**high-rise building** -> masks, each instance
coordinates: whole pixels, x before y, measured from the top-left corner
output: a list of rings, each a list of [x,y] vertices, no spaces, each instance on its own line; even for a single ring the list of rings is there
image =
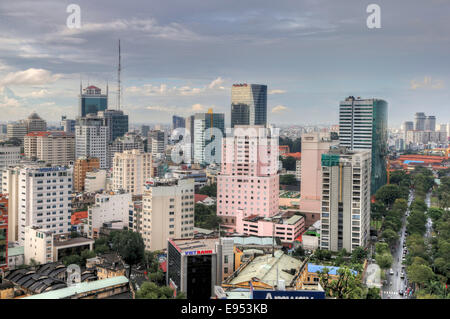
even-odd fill
[[[71,226],[71,207],[73,180],[72,170],[64,167],[55,166],[55,167],[36,168],[28,167],[20,169],[20,177],[18,181],[18,189],[20,192],[12,194],[12,196],[18,196],[18,203],[20,203],[18,210],[18,242],[23,245],[25,238],[25,227],[30,226],[40,226],[44,230],[52,231],[54,233],[65,233],[70,232]]]
[[[233,136],[228,136],[223,140],[222,151],[222,162],[220,175],[217,176],[217,215],[222,218],[225,224],[233,230],[236,224],[237,211],[243,211],[243,217],[258,216],[271,217],[278,213],[279,206],[278,143],[278,137],[273,128],[267,128],[263,126],[239,126],[234,127]]]
[[[143,205],[141,223],[142,230],[141,234],[143,238],[146,250],[152,251],[165,249],[169,238],[193,238],[194,234],[194,179],[173,179],[152,179],[147,182],[142,201]]]
[[[85,118],[80,118],[76,127],[75,137],[76,141],[76,158],[85,157],[96,157],[100,159],[100,168],[104,169],[108,168],[109,160],[108,142],[110,134],[109,131],[109,127],[104,125],[102,120],[96,116],[88,116]]]
[[[101,89],[94,86],[90,86],[84,89],[84,93],[81,92],[81,85],[80,87],[80,92],[79,115],[81,117],[85,117],[86,115],[91,113],[96,114],[100,111],[105,111],[108,107],[108,94],[101,94]]]
[[[225,136],[225,115],[222,113],[213,113],[211,108],[207,113],[196,113],[194,121],[194,162],[196,163],[203,164],[220,163],[221,159],[222,138]],[[217,137],[214,132],[214,129],[219,130],[221,134],[217,133]]]
[[[137,149],[144,153],[144,139],[139,135],[135,133],[129,132],[123,136],[116,139],[109,147],[109,151],[110,155],[109,154],[110,163],[109,167],[112,167],[114,154],[122,152],[126,150],[130,150]]]
[[[403,124],[403,131],[405,132],[414,130],[414,122],[410,121],[405,121]]]
[[[21,154],[20,146],[16,146],[10,145],[4,144],[6,145],[0,145],[0,170],[8,166],[12,165],[16,165],[20,160],[20,152]],[[1,171],[0,174],[1,176]]]
[[[425,130],[425,124],[426,118],[425,113],[421,112],[417,112],[415,115],[415,122],[414,129],[418,131],[422,131]]]
[[[249,84],[234,84],[232,87],[231,118],[231,127],[235,127],[235,125],[267,125],[267,85]]]
[[[100,169],[100,161],[98,158],[86,157],[80,157],[75,161],[74,168],[74,192],[83,192],[85,189],[85,180],[87,172],[90,172],[96,169]]]
[[[8,265],[8,196],[0,194],[0,270],[6,268]]]
[[[148,134],[148,152],[154,154],[163,154],[165,151],[167,144],[167,136],[165,131],[161,130],[155,130],[157,129],[150,131]]]
[[[322,204],[321,223],[320,248],[333,251],[338,251],[345,248],[348,252],[352,252],[357,246],[365,247],[369,239],[370,233],[370,190],[369,185],[371,165],[370,162],[370,150],[350,151],[345,148],[333,148],[327,153],[322,155]]]
[[[47,126],[46,121],[39,117],[38,113],[33,112],[27,119],[23,120],[23,121],[27,127],[27,133],[39,131],[45,131],[47,130]]]
[[[28,129],[26,123],[17,122],[15,123],[9,123],[7,126],[7,138],[10,139],[14,138],[18,139],[23,142],[23,140],[24,136],[28,133]]]
[[[339,137],[340,145],[348,148],[352,150],[371,150],[372,169],[371,170],[371,194],[373,194],[382,186],[387,183],[386,160],[387,152],[388,148],[387,143],[387,102],[379,99],[363,99],[350,96],[340,103]]]
[[[68,165],[75,160],[75,135],[72,133],[67,133],[63,131],[59,131],[39,132],[35,131],[27,134],[24,138],[24,153],[26,158],[40,160],[52,165],[62,165],[60,166]]]
[[[430,131],[434,132],[436,129],[436,117],[434,116],[427,116],[425,120],[425,131]]]
[[[67,119],[67,117],[66,116],[62,116],[61,121],[61,129],[66,132],[69,133],[75,133],[75,130],[76,120],[71,119]]]
[[[148,136],[148,132],[150,131],[150,127],[147,125],[142,125],[141,128],[141,135],[145,137]]]
[[[331,139],[330,133],[322,133],[316,132],[314,133],[307,133],[302,135],[301,140],[302,149],[301,170],[300,207],[301,211],[305,213],[306,221],[306,227],[308,227],[318,220],[320,220],[322,188],[322,179],[321,156],[329,151],[330,147],[339,143]]]
[[[185,126],[185,118],[174,115],[172,117],[172,127],[173,129],[180,128],[184,128]]]
[[[152,159],[152,153],[144,153],[143,151],[136,149],[131,150],[126,150],[121,153],[115,153],[113,160],[113,190],[123,190],[134,195],[143,195],[145,182],[153,176]]]
[[[128,115],[125,115],[123,111],[119,110],[108,109],[103,111],[99,111],[97,114],[99,118],[103,119],[103,125],[109,127],[109,137],[108,142],[112,142],[116,140],[116,138],[121,137],[128,132],[129,126],[128,119]]]
[[[95,204],[88,209],[88,238],[98,238],[101,226],[102,227],[103,223],[112,222],[118,223],[121,228],[128,227],[129,215],[129,206],[132,200],[132,197],[130,193],[107,193],[95,195]]]

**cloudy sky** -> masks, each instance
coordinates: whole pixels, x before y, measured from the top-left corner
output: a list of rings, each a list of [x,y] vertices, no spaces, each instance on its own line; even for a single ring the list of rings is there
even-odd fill
[[[232,83],[246,83],[268,84],[268,117],[270,122],[282,124],[331,124],[337,122],[339,101],[349,95],[382,98],[389,102],[389,122],[392,127],[411,118],[417,110],[436,115],[438,123],[450,122],[450,0],[351,0],[345,1],[325,0],[177,0],[117,1],[54,0],[26,1],[0,1],[0,121],[18,120],[35,111],[50,121],[58,121],[63,114],[73,117],[77,115],[79,83],[97,85],[104,90],[109,82],[111,108],[116,106],[117,42],[121,38],[122,54],[123,109],[130,115],[131,122],[145,123],[169,122],[173,114],[186,115],[211,108],[229,115]],[[366,8],[373,2],[381,7],[381,29],[368,29]],[[69,29],[65,23],[69,15],[65,10],[73,2],[81,7],[81,28]]]

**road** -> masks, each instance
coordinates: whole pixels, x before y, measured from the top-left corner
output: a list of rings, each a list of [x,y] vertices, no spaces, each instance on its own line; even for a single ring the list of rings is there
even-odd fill
[[[431,236],[432,225],[432,221],[431,218],[427,218],[426,231],[426,238],[430,238]],[[427,193],[425,201],[427,205],[428,208],[430,208],[431,204],[431,192]]]
[[[389,271],[387,272],[386,279],[386,284],[382,287],[382,291],[381,291],[383,299],[403,299],[407,297],[401,296],[398,291],[402,290],[404,291],[408,288],[406,274],[403,280],[401,276],[402,271],[405,272],[405,269],[402,261],[403,253],[403,245],[406,240],[405,232],[406,228],[406,216],[404,216],[402,220],[402,227],[400,232],[399,241],[396,247],[392,250],[393,262],[391,268],[393,271],[393,275],[390,275]],[[408,206],[413,202],[414,196],[413,192],[410,192],[408,200]],[[407,215],[410,212],[408,207]]]

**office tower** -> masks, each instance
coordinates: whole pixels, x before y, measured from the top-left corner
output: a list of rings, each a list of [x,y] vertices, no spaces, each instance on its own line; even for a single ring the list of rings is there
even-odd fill
[[[167,136],[165,131],[161,130],[157,129],[159,130],[153,130],[149,132],[148,137],[148,152],[154,154],[163,154],[167,145]]]
[[[75,135],[72,133],[67,133],[63,131],[51,131],[47,132],[32,132],[27,134],[24,138],[24,153],[26,158],[40,160],[52,165],[62,165],[60,166],[68,165],[75,160]]]
[[[347,147],[352,150],[361,150],[368,149],[372,151],[371,158],[372,162],[371,175],[371,186],[370,191],[372,195],[382,186],[387,182],[386,162],[387,150],[387,102],[379,99],[363,99],[350,96],[340,103],[340,127],[339,136],[340,146]]]
[[[7,195],[0,194],[0,270],[8,267],[8,199]]]
[[[365,247],[369,239],[370,233],[370,192],[369,185],[371,165],[370,162],[370,150],[351,151],[343,147],[331,149],[328,153],[322,155],[322,206],[321,223],[320,248],[333,251],[338,251],[345,248],[348,252],[352,252],[357,246]]]
[[[176,287],[176,290],[184,293],[188,299],[202,299],[207,300],[216,296],[215,291],[215,286],[221,286],[223,280],[229,276],[233,268],[234,255],[233,253],[234,243],[232,238],[203,238],[199,239],[169,239],[165,247],[167,250],[167,269],[166,286]]]
[[[146,249],[151,251],[162,250],[166,248],[168,238],[192,238],[194,235],[194,179],[173,179],[153,179],[148,181],[142,200],[143,204],[142,215],[142,235]]]
[[[20,157],[21,151],[20,146],[14,146],[5,144],[1,145],[0,143],[0,170],[6,167],[11,165],[15,165],[20,161]],[[1,177],[1,173],[0,171],[0,175]]]
[[[318,220],[320,220],[322,188],[322,179],[321,156],[329,151],[330,147],[339,143],[331,139],[330,133],[322,133],[316,132],[314,133],[310,133],[302,134],[301,140],[302,150],[301,171],[300,204],[300,208],[303,213],[305,213],[306,221],[306,227],[308,227]]]
[[[112,167],[113,159],[115,153],[119,153],[128,150],[137,149],[144,153],[144,141],[143,137],[135,133],[129,132],[124,135],[124,136],[116,138],[116,140],[110,144],[109,149],[109,158],[110,162],[109,167]]]
[[[28,132],[28,128],[26,124],[24,123],[18,122],[16,123],[9,123],[7,126],[7,138],[10,139],[14,138],[19,139],[22,143],[24,137]]]
[[[128,115],[125,115],[123,111],[119,110],[107,109],[108,110],[100,111],[96,114],[99,118],[103,119],[103,125],[109,127],[109,137],[108,142],[110,143],[117,139],[115,138],[121,137],[128,132],[129,126],[128,119]]]
[[[411,131],[414,130],[414,122],[410,121],[405,121],[403,125],[403,130],[406,134],[407,131]]]
[[[172,117],[172,127],[173,129],[180,128],[184,128],[185,126],[185,118],[174,115]]]
[[[18,189],[21,191],[13,194],[18,197],[18,203],[20,203],[18,210],[18,240],[21,245],[24,245],[25,235],[25,227],[30,226],[41,226],[43,230],[51,231],[54,233],[63,233],[70,232],[71,226],[71,205],[73,181],[72,170],[64,167],[56,167],[36,168],[30,167],[20,168],[19,173]]]
[[[88,238],[98,238],[99,236],[100,229],[103,225],[103,223],[112,222],[118,223],[118,226],[122,229],[128,227],[129,215],[129,206],[132,201],[132,195],[129,193],[112,193],[96,194],[95,197],[95,204],[88,208]]]
[[[104,125],[102,119],[95,116],[88,116],[85,118],[80,118],[76,127],[75,137],[76,141],[76,158],[85,157],[96,157],[100,159],[100,168],[104,169],[108,168],[109,160],[108,162],[109,154],[108,149],[109,131],[109,127]]]
[[[39,117],[38,113],[33,112],[28,118],[23,121],[24,123],[27,127],[27,133],[39,131],[46,131],[47,129],[46,121]]]
[[[100,111],[105,111],[108,107],[108,94],[101,94],[101,89],[94,86],[90,86],[84,89],[83,88],[84,93],[81,92],[81,84],[80,86],[80,92],[79,113],[79,117],[84,117],[88,114],[96,114]]]
[[[71,133],[75,133],[75,130],[76,120],[71,119],[67,119],[67,117],[66,116],[62,116],[61,121],[61,128],[64,132]]]
[[[414,129],[417,131],[421,131],[425,130],[425,124],[426,118],[425,113],[421,112],[419,112],[415,114],[415,124]]]
[[[436,117],[434,116],[427,116],[425,120],[425,131],[430,131],[434,132],[436,129]]]
[[[440,132],[447,132],[447,124],[440,124],[438,130]]]
[[[121,153],[115,153],[113,160],[113,190],[123,190],[134,195],[142,195],[144,191],[144,183],[153,176],[152,159],[152,153],[144,153],[143,151],[136,149],[131,150],[126,150]]]
[[[222,158],[221,173],[217,177],[217,215],[221,217],[227,226],[233,229],[236,225],[236,217],[239,211],[243,211],[243,217],[258,216],[271,217],[278,213],[279,189],[278,160],[278,135],[273,128],[266,128],[262,126],[238,126],[234,128],[233,136],[225,137],[222,144]]]
[[[150,131],[150,127],[147,125],[142,125],[141,128],[141,135],[144,137],[148,136],[148,132]]]
[[[221,155],[222,139],[225,135],[225,124],[224,119],[225,117],[223,113],[213,113],[211,108],[207,113],[196,113],[194,120],[194,163],[205,164],[220,163],[221,159]],[[218,129],[221,133],[221,136],[214,136],[214,129]]]
[[[100,169],[100,161],[98,158],[86,157],[81,157],[76,160],[74,166],[74,192],[83,192],[85,189],[85,180],[87,172],[90,172],[96,169]]]
[[[231,119],[231,127],[235,127],[235,125],[267,125],[267,85],[249,84],[233,84],[232,88]]]

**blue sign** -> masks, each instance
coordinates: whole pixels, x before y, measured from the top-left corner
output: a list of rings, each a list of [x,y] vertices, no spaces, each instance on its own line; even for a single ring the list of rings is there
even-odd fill
[[[253,299],[325,299],[325,291],[300,290],[280,291],[274,290],[253,290]]]

